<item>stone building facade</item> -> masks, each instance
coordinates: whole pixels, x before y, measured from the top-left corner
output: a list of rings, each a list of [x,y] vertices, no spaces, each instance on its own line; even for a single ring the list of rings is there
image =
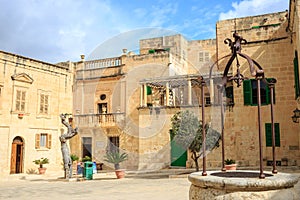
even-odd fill
[[[242,45],[242,52],[248,55],[255,60],[262,66],[266,78],[274,78],[278,81],[275,86],[274,104],[274,114],[276,141],[276,146],[275,150],[278,164],[285,165],[295,165],[299,164],[299,124],[293,122],[291,118],[294,109],[299,108],[299,95],[296,94],[295,87],[294,68],[295,50],[291,33],[288,29],[291,18],[288,12],[282,12],[269,14],[228,20],[218,22],[216,27],[217,47],[217,57],[220,58],[228,53],[228,47],[224,43],[224,39],[230,37],[235,31],[245,39],[247,40],[247,44]],[[256,104],[254,100],[255,86],[252,81],[255,77],[251,76],[248,64],[245,59],[241,58],[239,67],[243,75],[251,80],[243,81],[243,87],[238,87],[233,83],[234,102],[234,106],[232,110],[226,113],[225,134],[226,157],[237,160],[240,165],[245,166],[257,166],[259,162],[258,127],[258,113]],[[271,118],[270,109],[270,96],[268,88],[264,87],[263,91],[266,95],[266,99],[262,100],[263,104],[261,114],[262,120],[263,158],[267,166],[272,160],[272,153],[270,129]],[[246,84],[251,83],[251,99],[249,104],[246,94],[247,91]],[[219,63],[219,68],[224,71],[226,61]],[[235,74],[237,69],[237,65],[233,64],[231,73]]]
[[[85,60],[83,55],[80,62],[68,62],[55,65],[5,52],[0,52],[0,133],[0,139],[7,142],[0,146],[0,151],[4,156],[0,163],[0,174],[21,173],[37,167],[31,161],[41,157],[50,158],[49,170],[60,170],[61,155],[58,137],[64,130],[59,118],[59,113],[73,113],[75,126],[79,126],[79,134],[70,140],[71,153],[80,157],[89,156],[98,163],[104,163],[106,167],[113,167],[103,161],[107,151],[118,150],[129,154],[129,159],[121,164],[125,169],[153,170],[171,166],[191,167],[193,163],[186,149],[175,148],[170,133],[171,118],[177,111],[190,110],[201,118],[201,108],[205,106],[206,120],[215,129],[221,131],[220,116],[220,102],[226,107],[224,131],[225,157],[236,160],[240,166],[258,166],[259,154],[257,108],[255,100],[255,85],[252,80],[248,64],[243,58],[240,59],[239,68],[244,77],[248,77],[239,88],[232,80],[227,83],[226,94],[222,98],[218,94],[217,87],[228,59],[230,48],[224,41],[236,32],[248,41],[242,45],[242,52],[254,59],[263,67],[266,78],[276,78],[274,114],[276,141],[276,152],[278,164],[293,166],[299,164],[300,123],[294,123],[291,117],[296,108],[300,109],[299,69],[298,65],[299,39],[299,8],[300,0],[290,1],[290,11],[220,21],[216,23],[216,38],[205,40],[186,40],[181,34],[140,40],[140,52],[136,55],[125,50],[119,57],[91,60]],[[262,110],[262,142],[264,164],[269,165],[272,158],[272,147],[270,147],[270,99],[269,90],[263,86],[264,96]],[[208,167],[221,167],[221,148],[217,148],[207,155]],[[205,93],[205,105],[201,104],[201,89],[198,82],[201,75],[206,81]],[[235,76],[238,64],[234,63],[229,73]],[[215,62],[215,66],[209,79],[210,68]]]
[[[217,93],[216,85],[222,74],[228,59],[221,59],[212,72],[213,80],[208,80],[210,67],[215,62],[230,53],[230,48],[223,42],[227,38],[231,38],[235,31],[248,41],[242,45],[242,52],[248,55],[259,63],[263,67],[266,78],[275,78],[277,82],[275,88],[275,94],[274,117],[276,129],[276,151],[278,164],[285,165],[298,165],[300,161],[299,154],[299,124],[293,122],[291,118],[294,109],[299,107],[299,95],[296,91],[296,82],[300,80],[294,74],[294,68],[295,53],[298,47],[297,38],[298,29],[296,17],[292,8],[290,13],[284,12],[220,21],[216,23],[216,39],[187,41],[182,35],[176,35],[140,40],[140,54],[136,55],[125,53],[121,57],[79,62],[76,74],[76,90],[74,94],[75,102],[74,108],[75,118],[81,130],[81,140],[75,148],[79,156],[83,154],[85,146],[89,147],[89,154],[97,162],[103,162],[103,157],[107,151],[115,145],[129,154],[129,160],[124,163],[124,167],[135,169],[154,169],[172,166],[172,149],[170,133],[170,118],[178,111],[187,109],[192,110],[201,118],[200,89],[198,79],[200,75],[206,79],[205,98],[206,122],[214,125],[215,129],[220,130],[220,115],[218,111],[220,102],[224,102],[226,106],[225,125],[225,156],[238,162],[239,166],[257,166],[259,161],[257,107],[252,95],[251,103],[247,102],[245,94],[247,92],[245,86],[237,87],[233,81],[226,84],[230,95],[220,99]],[[262,109],[262,121],[263,157],[265,165],[269,165],[272,158],[272,147],[270,147],[270,109],[268,89],[265,88],[266,95]],[[207,155],[209,167],[221,167],[221,147]],[[243,75],[249,78],[242,86],[253,82],[246,59],[240,59],[239,67]],[[237,67],[234,63],[229,73],[235,75]],[[188,155],[184,166],[192,164]],[[250,93],[254,94],[255,86]],[[88,145],[82,144],[87,141]]]
[[[72,89],[73,79],[72,72],[68,66],[60,66],[14,54],[0,51],[0,139],[2,143],[0,146],[1,157],[0,164],[0,177],[11,174],[37,171],[38,166],[32,161],[41,158],[48,158],[50,162],[47,166],[49,173],[61,169],[62,156],[61,155],[59,137],[65,128],[61,124],[59,114],[72,112]]]

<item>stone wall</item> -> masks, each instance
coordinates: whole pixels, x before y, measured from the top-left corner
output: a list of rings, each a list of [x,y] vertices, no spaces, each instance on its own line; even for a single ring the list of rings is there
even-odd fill
[[[11,160],[16,158],[12,154],[12,145],[14,138],[18,137],[22,138],[23,142],[21,161],[22,168],[21,172],[26,173],[29,169],[37,170],[38,166],[31,161],[42,157],[46,157],[50,160],[50,164],[46,165],[49,172],[62,169],[61,164],[62,160],[59,137],[63,131],[66,131],[64,126],[61,124],[59,116],[62,113],[72,113],[72,88],[73,80],[72,71],[73,66],[63,67],[47,63],[22,56],[0,51],[0,69],[1,73],[0,84],[1,90],[0,109],[0,132],[2,144],[0,148],[1,157],[0,164],[0,176],[4,176],[10,174],[11,164]],[[51,148],[36,148],[36,134],[42,133],[51,135]],[[16,92],[18,88],[26,91],[25,106],[25,111],[16,111]],[[40,114],[40,94],[42,93],[49,95],[48,104],[48,114]]]
[[[287,23],[287,13],[284,12],[270,14],[222,21],[217,23],[218,59],[229,53],[229,47],[223,43],[225,38],[233,39],[231,34],[235,31],[245,39],[247,40],[248,44],[242,45],[242,52],[248,55],[259,63],[263,67],[266,78],[276,78],[275,94],[274,117],[275,123],[280,123],[280,147],[276,147],[277,160],[281,161],[281,159],[288,158],[291,165],[296,159],[299,163],[299,126],[291,121],[290,117],[297,106],[295,100],[294,92],[293,65],[294,52],[290,36],[286,31]],[[235,159],[242,165],[257,166],[258,164],[259,147],[258,140],[258,115],[256,106],[244,106],[243,88],[234,86],[234,99],[235,103],[232,112],[226,112],[225,127],[225,157]],[[270,123],[270,106],[262,106],[262,127],[263,157],[264,161],[272,160],[272,147],[266,147],[265,130],[265,123]],[[249,72],[249,67],[245,60],[240,57],[240,68],[243,75],[247,77],[252,78]],[[236,64],[234,62],[231,69],[234,75],[236,72]],[[223,60],[219,66],[223,70],[225,66],[226,60]]]

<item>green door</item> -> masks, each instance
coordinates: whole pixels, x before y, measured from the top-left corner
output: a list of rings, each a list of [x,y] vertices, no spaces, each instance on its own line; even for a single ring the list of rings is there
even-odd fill
[[[186,167],[187,155],[187,150],[183,148],[173,140],[173,137],[171,132],[170,131],[170,136],[171,140],[170,144],[171,146],[171,166],[173,166]]]
[[[179,166],[186,167],[187,155],[187,151],[173,141],[171,141],[171,166]]]

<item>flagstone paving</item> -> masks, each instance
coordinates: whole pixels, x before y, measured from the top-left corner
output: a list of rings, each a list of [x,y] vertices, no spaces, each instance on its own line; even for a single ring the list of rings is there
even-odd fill
[[[93,180],[89,180],[77,181],[77,179],[73,179],[70,181],[65,181],[60,174],[56,175],[24,175],[26,174],[11,175],[6,179],[1,179],[0,184],[0,199],[23,200],[35,200],[62,199],[66,200],[70,199],[75,200],[83,199],[112,200],[137,200],[141,199],[146,200],[172,200],[176,199],[181,200],[188,200],[190,183],[187,178],[187,174],[176,176],[162,173],[154,174],[129,174],[123,179],[116,179],[115,174],[112,172],[108,173],[99,173],[93,175]],[[295,188],[300,197],[300,184],[299,181]],[[299,177],[300,172],[294,170],[292,173]]]

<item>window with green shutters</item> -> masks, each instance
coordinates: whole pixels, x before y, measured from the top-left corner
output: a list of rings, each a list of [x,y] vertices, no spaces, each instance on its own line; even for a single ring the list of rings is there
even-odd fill
[[[266,147],[272,147],[272,124],[270,123],[265,123],[265,127],[266,143]],[[274,123],[275,131],[275,145],[276,147],[280,147],[280,128],[279,123]]]
[[[248,80],[244,80],[243,83],[244,102],[244,105],[247,105],[256,106],[258,102],[257,101],[257,83],[256,79],[250,79]],[[261,105],[267,105],[271,103],[271,99],[270,90],[266,83],[264,81],[260,81],[261,102]],[[273,96],[274,102],[275,104],[275,87]],[[270,79],[267,79],[268,83]]]
[[[147,90],[145,91],[147,91],[147,95],[151,95],[152,93],[152,88],[149,86],[147,86]]]
[[[297,51],[295,51],[294,66],[294,80],[295,96],[296,100],[299,96],[300,98],[300,90],[299,75],[299,69],[298,60]]]

